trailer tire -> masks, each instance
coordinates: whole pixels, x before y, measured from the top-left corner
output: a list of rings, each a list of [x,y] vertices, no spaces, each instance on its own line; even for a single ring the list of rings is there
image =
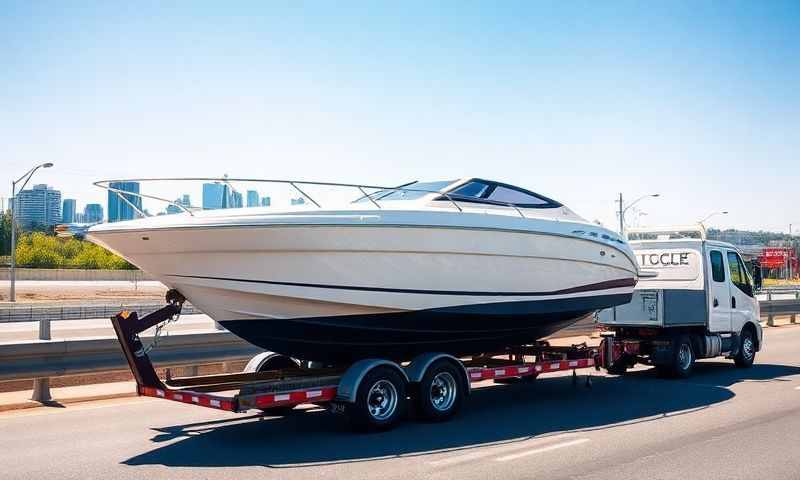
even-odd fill
[[[435,362],[429,366],[419,384],[416,397],[416,405],[421,416],[426,420],[435,422],[446,421],[455,415],[461,408],[466,393],[465,389],[468,381],[464,376],[463,369],[455,365],[451,361],[443,359]]]
[[[755,358],[756,350],[755,338],[751,327],[745,327],[742,331],[740,337],[740,343],[738,351],[734,358],[734,362],[737,368],[750,368],[753,364]]]
[[[691,375],[696,357],[692,346],[691,337],[688,335],[680,335],[672,342],[672,352],[671,363],[664,365],[659,365],[656,367],[660,376],[685,379]]]
[[[360,382],[354,403],[347,405],[347,415],[353,428],[358,431],[367,432],[373,432],[389,430],[402,420],[405,415],[407,404],[407,383],[404,377],[394,368],[387,366],[378,366],[367,373]]]

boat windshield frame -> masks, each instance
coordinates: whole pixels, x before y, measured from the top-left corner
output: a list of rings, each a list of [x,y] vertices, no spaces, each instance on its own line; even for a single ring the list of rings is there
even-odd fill
[[[362,195],[358,200],[365,199],[378,209],[382,208],[379,203],[379,199],[373,198],[377,192],[406,192],[423,193],[417,199],[433,194],[437,195],[434,200],[439,201],[446,201],[458,212],[464,211],[459,202],[475,202],[507,207],[513,209],[521,218],[527,218],[519,207],[530,208],[512,203],[455,195],[448,192],[471,181],[482,181],[506,187],[532,195],[547,201],[547,206],[538,205],[533,208],[549,208],[562,206],[561,204],[529,191],[510,185],[478,179],[469,179],[465,181],[451,181],[440,189],[424,188],[415,188],[416,181],[395,187],[378,186],[374,185],[294,180],[249,178],[235,178],[224,176],[222,177],[176,177],[144,178],[101,180],[93,182],[93,185],[113,193],[130,207],[142,218],[154,216],[130,201],[129,197],[137,197],[162,202],[175,207],[192,216],[202,208],[186,206],[177,201],[161,197],[119,189],[110,185],[121,182],[136,182],[140,183],[155,182],[219,182],[227,184],[231,182],[245,182],[279,184],[289,185],[315,206],[320,209],[324,208],[319,202],[309,195],[303,187],[310,186],[339,187],[357,189]],[[368,190],[375,190],[369,194]]]

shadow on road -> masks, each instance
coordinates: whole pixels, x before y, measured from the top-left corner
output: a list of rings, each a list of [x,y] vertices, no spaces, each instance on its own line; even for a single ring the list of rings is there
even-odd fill
[[[390,432],[367,435],[351,433],[343,418],[321,411],[298,411],[286,417],[269,417],[262,421],[253,416],[158,428],[153,441],[170,443],[124,461],[128,465],[155,465],[198,467],[249,466],[290,467],[300,465],[352,462],[400,456],[424,455],[450,449],[470,449],[493,443],[523,441],[532,437],[560,433],[566,431],[603,429],[622,423],[657,421],[665,414],[707,408],[732,398],[735,394],[726,387],[742,381],[782,381],[782,377],[800,374],[800,367],[759,364],[748,370],[733,369],[730,362],[699,362],[692,378],[686,381],[658,379],[652,370],[634,371],[623,377],[595,377],[593,389],[573,385],[569,377],[544,377],[530,384],[496,385],[475,390],[458,417],[447,423],[433,424],[409,421]]]

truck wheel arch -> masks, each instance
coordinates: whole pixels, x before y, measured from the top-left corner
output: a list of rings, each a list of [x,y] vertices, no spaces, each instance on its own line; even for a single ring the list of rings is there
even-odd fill
[[[753,339],[755,343],[756,351],[760,351],[761,345],[760,339],[758,333],[758,331],[755,325],[752,321],[747,321],[743,326],[741,332],[749,329],[753,335]]]

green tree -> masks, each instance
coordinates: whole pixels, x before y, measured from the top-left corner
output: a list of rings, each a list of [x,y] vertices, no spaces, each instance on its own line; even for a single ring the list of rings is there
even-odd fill
[[[0,255],[10,255],[11,251],[11,218],[10,211],[0,213]],[[19,234],[19,229],[17,229],[17,233]]]
[[[128,262],[103,248],[90,242],[71,238],[61,238],[40,232],[24,233],[19,240],[16,251],[18,265],[36,268],[69,268],[92,269],[135,269]]]

